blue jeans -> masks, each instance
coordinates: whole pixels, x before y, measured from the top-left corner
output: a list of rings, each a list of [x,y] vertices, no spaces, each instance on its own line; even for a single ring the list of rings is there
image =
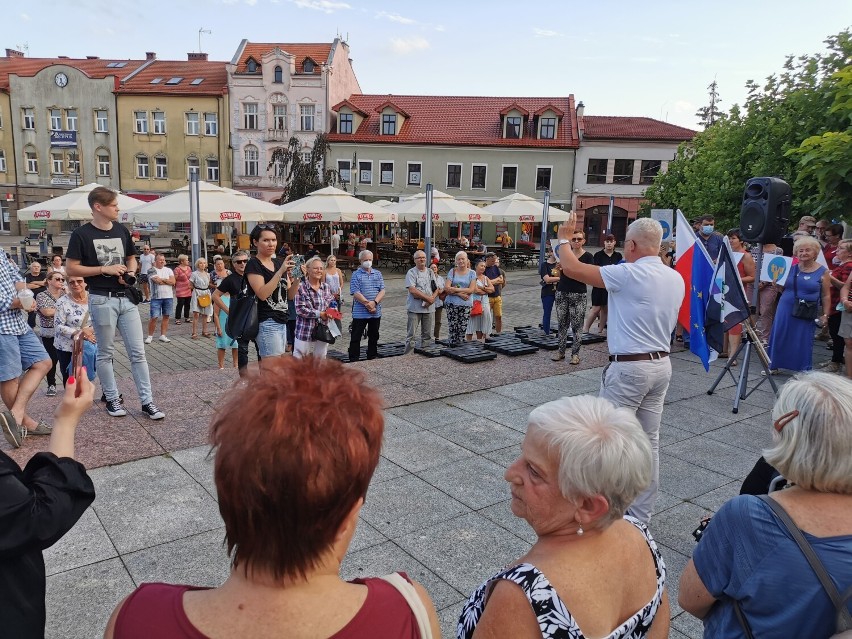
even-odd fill
[[[42,343],[32,330],[28,329],[26,333],[19,335],[0,335],[0,382],[10,381],[19,377],[35,363],[41,361],[51,359]]]
[[[256,340],[261,358],[273,357],[283,355],[286,350],[287,335],[286,324],[279,323],[272,319],[267,319],[259,324],[259,331]]]
[[[541,298],[543,309],[543,319],[542,324],[545,334],[549,334],[550,332],[551,315],[555,300],[555,294]]]
[[[137,307],[125,297],[107,297],[90,293],[89,300],[89,309],[98,345],[97,366],[97,373],[107,400],[118,400],[119,392],[115,379],[113,365],[114,343],[116,328],[121,335],[131,364],[132,375],[143,407],[153,401],[149,370],[146,358],[141,320]]]

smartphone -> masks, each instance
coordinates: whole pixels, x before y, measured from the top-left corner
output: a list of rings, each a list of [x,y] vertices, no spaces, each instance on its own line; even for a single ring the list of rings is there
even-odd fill
[[[86,310],[82,319],[81,328],[76,330],[72,336],[72,346],[71,375],[75,381],[75,397],[79,397],[82,389],[78,381],[82,373],[84,345],[83,329],[88,324],[89,314]]]
[[[292,259],[293,259],[293,266],[291,267],[290,276],[292,280],[296,280],[301,279],[303,275],[301,270],[301,266],[305,263],[305,258],[301,255],[294,255]]]

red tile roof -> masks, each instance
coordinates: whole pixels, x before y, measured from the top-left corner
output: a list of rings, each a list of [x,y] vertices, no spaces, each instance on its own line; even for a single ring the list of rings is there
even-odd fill
[[[147,61],[144,60],[87,59],[15,57],[11,58],[0,58],[0,90],[9,91],[9,74],[12,73],[20,76],[31,77],[40,71],[52,65],[63,65],[72,67],[81,71],[91,78],[100,79],[113,76],[123,79]],[[115,63],[125,63],[124,67],[116,68],[106,66]]]
[[[118,90],[119,94],[135,94],[200,95],[220,95],[227,91],[228,80],[225,62],[196,60],[192,61],[176,61],[156,60],[122,84]],[[167,84],[171,78],[183,78],[178,84]],[[160,82],[152,84],[151,81],[160,77]],[[202,79],[200,83],[192,84],[196,79]]]
[[[296,57],[296,74],[304,74],[304,60],[310,58],[316,65],[312,74],[317,75],[321,74],[320,65],[327,63],[331,53],[332,43],[300,43],[296,44],[274,43],[254,43],[248,42],[244,48],[237,63],[236,73],[247,73],[246,64],[250,57],[260,64],[264,55],[277,48]]]
[[[335,142],[402,144],[447,144],[457,146],[476,146],[577,148],[579,143],[575,118],[574,95],[559,98],[477,97],[445,96],[354,95],[331,108],[336,112],[346,103],[369,115],[353,134],[330,133],[329,140]],[[506,139],[502,137],[501,111],[512,105],[516,105],[532,113],[547,105],[553,105],[567,114],[559,123],[557,139],[552,140],[536,139],[533,121],[525,125],[523,139]],[[381,116],[375,113],[375,108],[389,101],[409,114],[397,135],[380,135]]]
[[[591,116],[584,116],[584,139],[629,140],[666,141],[683,141],[692,139],[696,131],[647,117]]]

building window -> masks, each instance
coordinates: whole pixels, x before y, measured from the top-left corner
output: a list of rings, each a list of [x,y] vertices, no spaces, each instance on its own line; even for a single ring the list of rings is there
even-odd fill
[[[199,170],[200,166],[198,158],[194,157],[188,157],[187,160],[187,179],[189,180],[193,172],[194,172],[200,176],[200,172]]]
[[[206,178],[208,182],[212,182],[214,183],[219,181],[219,163],[218,159],[207,159],[206,163],[207,167],[207,176]]]
[[[0,150],[0,172],[6,172],[7,168],[6,167],[6,162],[5,153],[1,148]]]
[[[153,133],[156,134],[162,135],[166,133],[166,121],[164,112],[156,111],[152,112],[153,120]]]
[[[190,136],[195,136],[199,135],[200,130],[199,121],[199,113],[186,113],[186,134]]]
[[[461,188],[461,182],[462,164],[447,164],[447,188]]]
[[[641,162],[640,184],[649,185],[653,183],[656,176],[660,171],[661,167],[661,161],[653,160]]]
[[[71,131],[78,131],[78,117],[76,109],[66,109],[66,130]]]
[[[486,188],[486,179],[487,167],[484,165],[473,165],[472,170],[471,188],[476,189],[482,189]]]
[[[244,111],[244,128],[250,130],[256,130],[258,127],[258,105],[255,103],[244,103],[243,107]]]
[[[315,68],[315,64],[312,60],[308,59],[306,59],[303,64],[303,69],[305,73],[313,73]]]
[[[257,62],[253,59],[249,58],[247,62],[247,72],[250,73],[256,73],[258,70],[258,66]]]
[[[155,157],[155,177],[158,179],[167,179],[168,177],[167,158],[163,157]]]
[[[136,156],[136,174],[137,178],[146,178],[146,179],[150,177],[149,168],[149,161],[147,157],[143,155],[138,155],[140,156]]]
[[[631,184],[633,178],[634,160],[616,159],[614,162],[613,183],[618,184]]]
[[[303,151],[301,154],[301,159],[304,164],[310,164],[311,162],[311,151]]]
[[[51,155],[51,173],[57,175],[63,175],[65,171],[64,170],[64,154],[61,152],[52,152]]]
[[[587,175],[587,183],[592,184],[602,184],[606,182],[607,168],[607,159],[590,159],[588,164]]]
[[[95,132],[106,133],[108,132],[108,118],[106,110],[95,110]]]
[[[513,116],[506,118],[506,138],[511,139],[520,139],[521,135],[522,119],[521,117]]]
[[[274,71],[274,83],[282,83],[283,81],[283,72],[281,66],[275,66]]]
[[[97,164],[97,172],[98,176],[105,177],[110,177],[110,157],[108,152],[104,151],[98,151],[96,158]]]
[[[380,184],[385,185],[393,185],[394,170],[394,166],[393,162],[380,162]]]
[[[38,159],[37,154],[35,150],[31,148],[25,150],[24,154],[25,160],[25,169],[27,173],[38,173]]]
[[[536,183],[535,187],[537,191],[550,190],[551,188],[552,167],[537,167],[536,172]]]
[[[337,160],[337,168],[340,180],[344,185],[351,182],[351,161],[347,160]]]
[[[313,131],[314,127],[315,105],[300,105],[301,121],[301,131]]]
[[[555,139],[556,127],[556,117],[548,117],[546,118],[541,118],[540,123],[540,139]]]
[[[283,131],[287,129],[287,105],[275,105],[273,108],[273,129]]]
[[[148,120],[146,111],[135,111],[135,133],[140,134],[148,134]]]
[[[408,163],[407,168],[407,184],[411,186],[420,186],[422,178],[422,163]]]
[[[501,188],[504,190],[516,190],[517,188],[518,166],[502,166],[502,177]]]
[[[80,174],[80,166],[79,159],[78,155],[76,151],[71,151],[67,157],[68,170],[69,174]]]
[[[23,129],[30,130],[35,130],[35,121],[34,110],[31,108],[23,108],[22,111],[23,125]]]
[[[382,135],[396,135],[396,114],[382,114]]]
[[[365,184],[370,185],[372,182],[372,161],[359,161],[358,165],[359,171],[359,184]]]
[[[255,147],[250,145],[245,148],[244,153],[244,175],[250,177],[255,177],[259,175],[259,156],[258,149]]]
[[[352,134],[353,130],[353,115],[350,113],[341,113],[339,117],[339,133],[344,134]]]
[[[52,131],[58,131],[62,130],[62,126],[61,109],[49,109],[50,129]]]
[[[216,113],[204,113],[205,135],[210,136],[214,136],[218,135],[218,118]]]

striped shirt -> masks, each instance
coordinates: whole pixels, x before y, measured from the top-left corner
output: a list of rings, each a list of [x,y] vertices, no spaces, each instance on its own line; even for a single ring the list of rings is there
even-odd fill
[[[355,293],[360,293],[366,300],[371,301],[375,300],[376,296],[385,288],[382,274],[379,271],[374,269],[369,272],[362,268],[360,268],[354,272],[350,281],[350,294],[353,295],[352,316],[357,319],[368,319],[381,317],[382,311],[381,303],[377,304],[377,308],[375,313],[370,313],[367,309],[365,305],[354,299]]]
[[[25,282],[24,278],[20,274],[17,267],[10,259],[4,250],[0,247],[0,334],[9,335],[23,335],[30,330],[24,313],[19,309],[9,309],[18,294],[15,286],[15,282]]]

